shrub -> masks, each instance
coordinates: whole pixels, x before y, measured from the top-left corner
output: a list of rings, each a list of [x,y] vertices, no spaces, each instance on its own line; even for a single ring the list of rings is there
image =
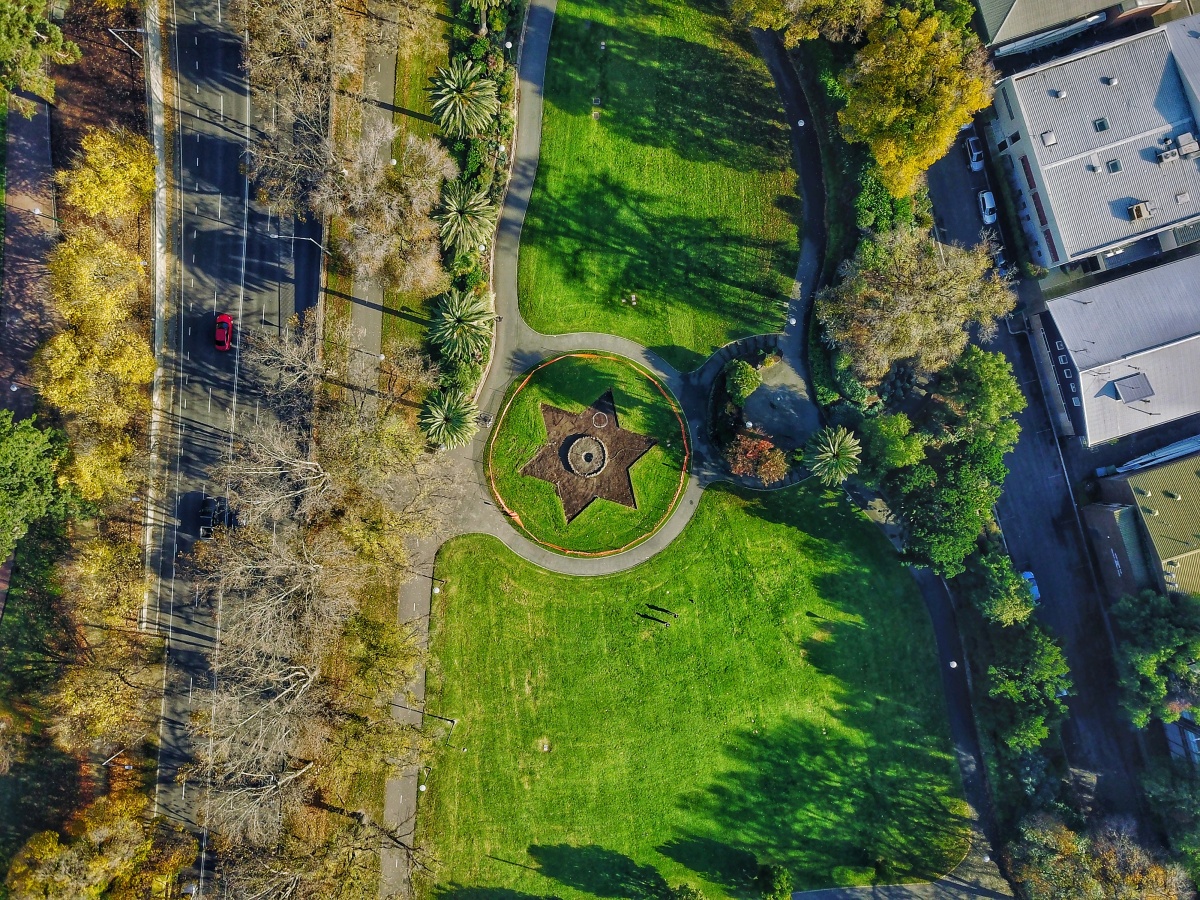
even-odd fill
[[[865,405],[870,395],[867,388],[854,373],[852,359],[848,354],[839,351],[834,355],[833,364],[834,379],[842,396],[851,402],[859,406]]]
[[[726,389],[732,401],[739,406],[743,406],[749,397],[761,384],[761,376],[757,370],[743,359],[733,359],[725,366]]]
[[[472,42],[468,51],[471,58],[477,60],[481,60],[487,55],[489,48],[489,44],[486,39],[480,38]]]
[[[787,475],[788,467],[786,456],[767,438],[760,434],[748,432],[739,432],[725,448],[725,457],[731,472],[736,476],[757,478],[767,485],[774,484]]]
[[[793,880],[790,872],[783,866],[777,864],[765,865],[760,866],[758,877],[758,885],[762,891],[764,900],[790,900],[793,889]]]

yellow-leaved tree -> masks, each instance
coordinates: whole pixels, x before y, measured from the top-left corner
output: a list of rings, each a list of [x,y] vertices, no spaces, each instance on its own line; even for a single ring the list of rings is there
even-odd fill
[[[135,488],[135,476],[128,466],[134,455],[134,445],[132,439],[124,433],[109,434],[103,431],[79,435],[73,447],[73,451],[62,477],[73,485],[83,499],[95,502],[109,502],[129,497]]]
[[[922,19],[918,13],[901,8],[880,18],[867,30],[867,41],[843,75],[842,82],[847,94],[846,106],[837,114],[846,140],[867,144],[881,171],[881,180],[894,197],[911,196],[926,169],[949,151],[961,127],[990,102],[995,74],[977,37],[968,29],[947,28],[937,13]]]
[[[78,416],[95,425],[116,429],[123,428],[143,405],[142,388],[152,381],[155,369],[154,357],[146,341],[135,334],[114,330],[102,340],[92,340],[75,330],[66,330],[55,336],[41,348],[35,358],[34,381],[44,399],[65,413]]]
[[[57,173],[56,179],[62,190],[62,200],[94,218],[118,221],[137,214],[150,201],[155,185],[155,158],[149,142],[141,136],[122,128],[106,129],[92,128],[83,137],[80,150],[76,155],[70,168]]]
[[[126,321],[138,297],[138,287],[142,278],[142,269],[136,256],[93,228],[84,226],[73,230],[48,256],[47,267],[50,275],[51,295],[57,309],[72,326],[90,335],[98,335]]]

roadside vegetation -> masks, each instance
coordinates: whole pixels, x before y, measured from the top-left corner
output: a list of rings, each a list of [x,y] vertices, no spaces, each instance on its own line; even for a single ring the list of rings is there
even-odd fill
[[[554,575],[519,559],[490,537],[459,536],[441,548],[436,574],[443,582],[435,599],[429,710],[456,721],[431,758],[416,839],[436,852],[422,883],[422,896],[528,895],[572,898],[635,890],[637,897],[676,897],[680,885],[714,896],[790,896],[790,888],[886,883],[934,877],[956,865],[966,848],[966,819],[928,620],[919,593],[882,534],[844,500],[812,483],[773,493],[710,487],[684,533],[662,552],[630,572],[595,579]]]
[[[558,6],[546,75],[541,154],[521,244],[519,280],[523,316],[535,330],[550,333],[594,331],[621,335],[651,348],[681,372],[695,368],[716,348],[738,337],[779,330],[795,270],[799,211],[786,122],[771,78],[744,30],[732,35],[720,12],[676,0],[647,7],[632,3],[602,4],[586,0]]]
[[[198,811],[221,858],[217,883],[232,896],[378,897],[381,847],[387,842],[406,847],[383,821],[384,783],[417,752],[420,733],[394,719],[391,705],[411,676],[420,654],[411,636],[396,624],[395,593],[407,573],[405,540],[430,529],[449,486],[439,474],[407,404],[435,378],[418,355],[389,362],[382,385],[345,364],[323,358],[314,320],[293,323],[284,337],[248,335],[243,361],[266,388],[273,421],[251,429],[213,477],[229,485],[229,500],[238,520],[197,544],[189,562],[200,602],[213,606],[223,626],[220,646],[210,662],[218,675],[189,725],[198,755],[186,776],[205,792]]]

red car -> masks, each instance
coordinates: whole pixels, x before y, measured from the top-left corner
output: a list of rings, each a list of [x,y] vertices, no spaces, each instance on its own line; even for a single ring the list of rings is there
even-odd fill
[[[224,352],[230,350],[232,342],[233,330],[234,329],[232,317],[223,313],[216,316],[215,335],[215,346],[216,350]]]

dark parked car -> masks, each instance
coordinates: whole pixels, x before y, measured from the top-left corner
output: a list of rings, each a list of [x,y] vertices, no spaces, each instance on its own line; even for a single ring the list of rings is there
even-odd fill
[[[231,527],[235,524],[234,517],[229,507],[227,499],[223,497],[206,496],[201,505],[200,514],[200,538],[210,538],[215,527]]]

